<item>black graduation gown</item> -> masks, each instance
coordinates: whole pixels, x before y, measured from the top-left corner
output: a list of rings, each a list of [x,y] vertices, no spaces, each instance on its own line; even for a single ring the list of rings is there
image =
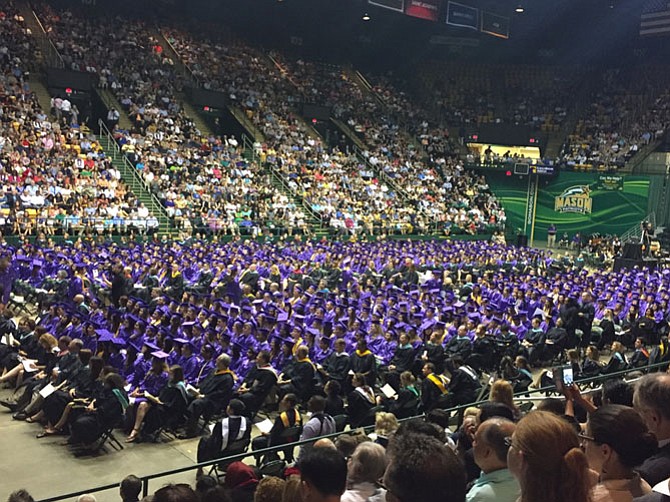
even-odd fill
[[[449,384],[448,388],[450,395],[451,404],[456,405],[472,403],[476,401],[481,385],[478,378],[473,378],[474,370],[466,367],[459,367],[454,373]]]
[[[348,394],[348,402],[347,413],[349,417],[349,422],[352,428],[358,427],[371,409],[376,406],[376,402],[372,402],[361,394],[359,391],[355,390]]]
[[[405,347],[398,347],[389,365],[395,365],[395,371],[399,373],[412,370],[415,358],[415,351],[413,347],[409,346]]]
[[[361,356],[356,351],[350,356],[351,369],[356,373],[360,373],[365,375],[366,385],[374,385],[376,378],[376,361],[375,356],[371,353]]]
[[[326,360],[323,364],[324,369],[328,374],[330,379],[335,380],[341,383],[346,379],[351,366],[351,361],[349,355],[345,353],[338,354],[333,352]]]
[[[96,399],[95,407],[95,411],[91,412],[86,412],[78,417],[71,425],[71,438],[67,441],[71,444],[87,444],[92,443],[97,440],[104,431],[118,423],[122,417],[124,411],[121,402],[111,389],[105,388],[101,396]]]

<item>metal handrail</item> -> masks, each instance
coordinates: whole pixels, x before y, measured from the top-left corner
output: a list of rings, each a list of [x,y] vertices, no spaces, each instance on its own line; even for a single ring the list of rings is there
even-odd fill
[[[113,157],[115,161],[118,155],[121,158],[126,171],[131,173],[132,178],[131,189],[137,188],[150,196],[150,200],[151,206],[150,210],[155,213],[159,220],[159,222],[169,228],[170,219],[162,204],[148,187],[145,181],[140,177],[135,168],[121,151],[120,147],[104,122],[99,118],[98,123],[100,130],[100,135],[105,136],[113,150]]]
[[[248,132],[250,132],[256,141],[264,141],[264,136],[262,132],[253,123],[246,115],[237,105],[233,104],[229,104],[228,108],[233,116],[237,119]]]
[[[263,456],[268,453],[280,452],[287,448],[310,444],[320,439],[327,438],[331,439],[350,434],[355,431],[351,430],[321,436],[291,443],[257,450],[194,464],[189,466],[156,473],[140,477],[143,487],[143,497],[149,496],[149,481],[160,478],[171,476],[198,469],[215,466],[223,461],[227,462],[240,461],[247,457],[254,456]],[[618,372],[577,380],[576,383],[585,384],[623,376],[635,372],[643,372],[655,369],[659,370],[667,367],[669,363],[667,361],[639,368],[631,368]],[[60,495],[40,500],[39,502],[55,502],[67,499],[72,499],[80,495],[118,488],[118,482]],[[516,401],[533,400],[530,395],[545,393],[556,392],[555,385],[527,391],[518,392],[514,395]],[[446,410],[449,414],[488,402],[488,400],[480,400],[475,402],[450,408]],[[399,422],[424,418],[426,414],[421,414],[405,419],[399,420]],[[374,426],[357,428],[356,430],[373,430]]]
[[[186,70],[185,74],[187,74],[196,88],[203,88],[204,84],[198,78],[195,74],[193,70],[185,62],[181,55],[174,46],[169,39],[161,30],[158,26],[157,31],[161,36],[171,50],[177,57],[179,64]]]
[[[30,7],[31,12],[39,27],[41,32],[40,37],[42,40],[42,45],[46,48],[45,52],[49,54],[50,65],[51,64],[55,67],[61,69],[65,69],[65,63],[62,57],[50,38],[35,11]]]
[[[305,198],[293,190],[288,184],[281,173],[270,163],[266,161],[265,166],[275,178],[279,181],[282,186],[283,190],[296,200],[299,201],[302,207],[313,219],[317,221],[320,226],[325,226],[323,217],[312,209],[309,205],[305,203]]]

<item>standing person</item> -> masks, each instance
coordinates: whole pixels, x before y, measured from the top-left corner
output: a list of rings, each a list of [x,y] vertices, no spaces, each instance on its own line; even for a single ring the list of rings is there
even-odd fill
[[[578,316],[578,327],[583,333],[580,343],[580,347],[585,348],[590,345],[592,324],[595,316],[595,309],[591,293],[586,291],[582,293],[581,302],[577,316]]]
[[[473,452],[475,464],[483,471],[466,495],[466,502],[514,502],[519,498],[520,492],[519,484],[507,467],[507,454],[508,448],[505,442],[505,438],[510,436],[514,433],[515,425],[512,421],[496,417],[485,421],[478,427],[473,440]]]
[[[555,224],[551,223],[548,228],[547,231],[547,248],[552,250],[555,246],[556,242],[557,229]]]
[[[520,502],[562,502],[566,501],[577,502],[589,502],[591,498],[591,483],[587,459],[580,447],[579,440],[575,431],[567,421],[549,412],[533,411],[524,417],[517,425],[514,434],[506,439],[508,445],[507,464],[510,471],[517,479],[521,488]]]

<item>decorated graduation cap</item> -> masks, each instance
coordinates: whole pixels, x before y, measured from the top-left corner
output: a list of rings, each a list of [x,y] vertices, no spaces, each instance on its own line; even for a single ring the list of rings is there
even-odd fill
[[[154,358],[158,359],[163,360],[167,359],[169,356],[170,355],[161,350],[157,350],[151,353],[151,354]]]

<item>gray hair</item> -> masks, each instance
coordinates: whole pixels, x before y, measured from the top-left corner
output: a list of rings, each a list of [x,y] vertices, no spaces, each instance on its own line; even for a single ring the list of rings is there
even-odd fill
[[[372,442],[363,442],[357,446],[352,456],[348,471],[348,484],[354,484],[366,482],[375,483],[383,476],[387,466],[386,450],[380,445]]]
[[[97,502],[97,500],[95,496],[91,494],[82,494],[84,495],[80,495],[77,499],[77,502]]]
[[[216,364],[217,368],[221,368],[228,369],[230,366],[231,361],[231,357],[227,354],[223,353],[225,354],[222,354],[217,357]]]
[[[639,379],[636,384],[634,396],[634,407],[641,412],[641,407],[645,407],[653,409],[665,419],[670,420],[670,375],[662,373],[656,373],[652,374],[648,374]]]

